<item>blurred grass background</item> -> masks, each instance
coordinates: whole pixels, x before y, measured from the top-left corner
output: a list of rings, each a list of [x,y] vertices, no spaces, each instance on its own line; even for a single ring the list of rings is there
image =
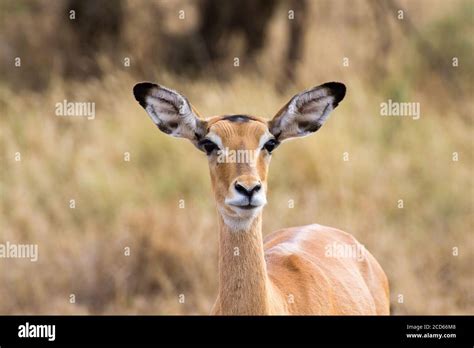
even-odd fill
[[[78,23],[67,19],[72,1],[0,1],[0,158],[1,162],[0,243],[38,243],[40,260],[0,259],[0,313],[85,314],[208,314],[217,293],[217,223],[205,156],[187,142],[160,134],[130,93],[135,82],[151,80],[183,92],[203,116],[237,113],[271,117],[299,90],[330,81],[342,81],[349,88],[345,99],[317,135],[284,144],[275,153],[270,170],[268,205],[264,213],[264,233],[280,228],[315,223],[336,227],[354,234],[377,258],[390,279],[393,314],[465,314],[474,312],[473,276],[474,254],[473,229],[473,142],[472,138],[473,56],[473,1],[386,1],[308,1],[299,58],[285,62],[288,38],[288,10],[297,5],[294,1],[279,1],[265,25],[265,43],[251,58],[238,31],[225,39],[226,49],[218,60],[200,62],[199,66],[177,58],[174,51],[185,51],[187,40],[195,41],[202,1],[121,1],[119,16],[106,0],[96,2],[119,17],[120,28],[104,36],[83,46],[76,32]],[[421,119],[380,117],[380,103],[390,100],[421,103]],[[55,104],[64,100],[97,103],[95,120],[55,116]],[[14,57],[21,57],[21,67],[14,67]],[[69,199],[76,199],[76,209],[69,209]],[[240,57],[241,66],[233,67],[234,57]],[[459,58],[459,67],[452,67],[452,57]],[[404,20],[397,19],[398,9],[404,10]],[[399,198],[404,200],[404,209],[397,208]],[[287,200],[294,200],[295,208],[289,209]],[[459,153],[459,161],[452,161],[453,152]],[[130,152],[130,161],[124,161],[124,152]],[[177,18],[183,8],[187,19]],[[343,57],[349,58],[349,66],[343,66]],[[291,79],[281,73],[291,69]],[[343,161],[344,151],[349,153],[349,161]],[[15,161],[16,152],[21,152],[21,161]],[[179,209],[180,200],[185,200],[185,209]],[[122,64],[128,56],[131,66]],[[73,293],[77,303],[68,301]],[[131,256],[123,255],[128,246]],[[107,22],[105,16],[96,27]],[[452,255],[456,246],[460,255]]]

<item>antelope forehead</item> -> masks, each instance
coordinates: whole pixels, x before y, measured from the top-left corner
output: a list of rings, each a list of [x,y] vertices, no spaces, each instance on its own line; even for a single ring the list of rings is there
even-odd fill
[[[272,137],[272,136],[265,125],[252,122],[243,124],[241,123],[236,124],[229,122],[220,122],[211,126],[206,137],[221,148],[239,148],[243,147],[248,148],[261,148],[265,142]]]

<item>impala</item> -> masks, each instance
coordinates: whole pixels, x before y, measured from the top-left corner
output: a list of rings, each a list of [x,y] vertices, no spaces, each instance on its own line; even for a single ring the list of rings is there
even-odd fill
[[[345,95],[346,89],[343,83],[329,82],[297,94],[269,121],[259,117],[244,115],[216,116],[205,119],[201,118],[185,97],[173,90],[148,82],[136,84],[133,90],[134,96],[160,130],[172,136],[186,138],[207,155],[212,185],[218,211],[219,243],[218,278],[219,282],[218,295],[212,310],[212,314],[231,315],[303,314],[328,314],[332,315],[361,314],[389,314],[389,291],[387,277],[375,258],[351,235],[337,229],[316,224],[305,226],[282,229],[262,238],[262,211],[266,201],[268,167],[273,151],[283,142],[289,139],[308,135],[318,130]],[[248,150],[254,153],[252,162],[217,160],[228,150]],[[362,252],[362,257],[328,252],[328,248],[333,248],[338,246],[343,250],[357,250]]]

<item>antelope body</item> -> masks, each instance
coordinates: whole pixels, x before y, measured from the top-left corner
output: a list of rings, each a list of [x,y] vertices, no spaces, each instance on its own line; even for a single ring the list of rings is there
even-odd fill
[[[345,96],[345,87],[342,83],[330,82],[302,92],[294,96],[270,121],[257,117],[244,115],[218,116],[205,119],[200,118],[187,99],[176,91],[152,83],[144,82],[136,85],[133,90],[136,99],[145,109],[159,129],[172,136],[186,138],[207,155],[212,185],[218,212],[219,238],[219,287],[217,299],[211,313],[225,315],[308,314],[389,314],[389,291],[387,277],[374,257],[351,235],[336,229],[315,224],[306,226],[282,229],[262,238],[262,209],[266,203],[267,175],[272,151],[282,142],[292,138],[306,136],[318,130],[331,112]],[[230,151],[253,151],[252,161],[222,161]],[[327,252],[333,246],[340,247],[344,250],[358,250],[361,257],[331,255]]]

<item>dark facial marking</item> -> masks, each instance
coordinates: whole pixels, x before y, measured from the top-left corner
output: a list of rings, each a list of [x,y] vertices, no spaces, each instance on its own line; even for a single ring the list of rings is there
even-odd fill
[[[226,120],[231,122],[242,123],[248,122],[254,120],[254,119],[248,116],[244,115],[229,115],[231,116],[226,116],[222,118],[222,120]]]

